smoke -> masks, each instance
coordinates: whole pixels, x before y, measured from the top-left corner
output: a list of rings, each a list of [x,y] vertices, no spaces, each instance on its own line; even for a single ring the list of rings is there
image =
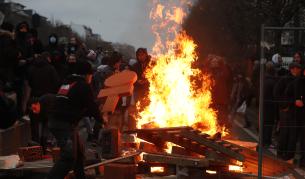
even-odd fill
[[[242,0],[238,0],[235,2],[219,0],[201,0],[196,2],[191,10],[191,11],[183,26],[187,33],[189,35],[193,38],[198,46],[198,50],[199,58],[203,59],[209,54],[215,54],[235,59],[247,54],[242,54],[242,51],[246,51],[244,46],[246,46],[246,41],[250,39],[248,32],[250,28],[248,28],[248,24],[252,25],[249,18],[249,20],[245,19],[248,18],[245,14],[247,10],[245,10],[246,5]]]

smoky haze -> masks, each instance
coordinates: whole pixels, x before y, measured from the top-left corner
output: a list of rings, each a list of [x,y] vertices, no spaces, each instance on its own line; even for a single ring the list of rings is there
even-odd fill
[[[94,33],[100,34],[104,40],[114,42],[125,43],[130,44],[136,47],[146,47],[149,49],[153,46],[154,38],[151,32],[151,22],[149,18],[150,6],[151,5],[148,0],[74,0],[15,0],[13,1],[25,5],[27,9],[32,9],[50,20],[60,20],[65,24],[69,24],[73,23],[88,26],[92,28]]]

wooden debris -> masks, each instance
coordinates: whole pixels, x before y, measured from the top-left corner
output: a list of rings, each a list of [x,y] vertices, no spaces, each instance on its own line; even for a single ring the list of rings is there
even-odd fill
[[[137,78],[137,74],[134,72],[129,70],[125,70],[123,71],[115,74],[106,79],[104,83],[105,85],[105,86],[109,87],[122,86],[120,85],[134,84],[136,82]]]
[[[130,96],[132,93],[134,88],[133,84],[126,84],[128,85],[114,87],[108,88],[103,89],[99,92],[98,97],[99,98],[110,96],[118,95],[121,96]]]
[[[196,159],[188,157],[176,156],[165,155],[149,154],[145,154],[144,153],[143,158],[146,162],[157,162],[161,163],[172,164],[180,166],[199,167],[208,167],[209,165],[209,161],[206,159]]]
[[[102,112],[112,112],[112,113],[114,112],[117,105],[120,97],[118,95],[114,95],[112,96],[108,96],[105,103],[102,107]]]
[[[215,142],[205,138],[195,133],[191,132],[187,130],[182,130],[181,133],[182,136],[190,139],[197,142],[198,143],[212,149],[221,153],[227,155],[232,158],[236,159],[243,162],[245,160],[244,156],[227,148],[225,148],[229,146],[230,145],[224,146],[220,145]]]

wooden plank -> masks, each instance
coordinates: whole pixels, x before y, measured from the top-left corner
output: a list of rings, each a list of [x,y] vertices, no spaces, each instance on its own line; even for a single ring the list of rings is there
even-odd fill
[[[155,144],[155,145],[159,151],[161,151],[165,148],[164,147],[166,140],[165,142],[164,138],[156,137],[158,136],[153,136],[150,134],[139,133],[138,132],[137,137],[151,143]]]
[[[140,150],[144,152],[155,153],[159,152],[159,151],[155,145],[153,144],[152,144],[145,142],[140,142],[139,149]]]
[[[220,145],[219,145],[213,141],[211,141],[205,138],[201,137],[201,136],[186,130],[182,130],[181,133],[182,136],[190,139],[197,142],[198,143],[203,145],[207,147],[222,153],[240,161],[245,161],[245,157],[242,155],[238,153],[224,147]]]
[[[121,86],[109,88],[101,89],[98,95],[98,98],[102,98],[103,97],[116,95],[123,96],[129,96],[133,93],[134,87],[132,84],[128,84],[128,85]]]
[[[115,158],[113,159],[107,160],[94,164],[90,165],[85,167],[84,170],[87,170],[99,167],[107,164],[116,162],[129,158],[137,156],[141,154],[141,152],[136,152],[134,153],[120,157]],[[69,172],[69,173],[73,173],[73,170]]]
[[[181,127],[177,127],[161,128],[153,128],[141,129],[137,129],[124,131],[124,133],[138,133],[142,132],[140,133],[156,132],[164,132],[177,131],[179,132],[184,129],[187,130],[192,129],[192,128],[187,126],[183,126]]]
[[[238,140],[224,140],[226,141],[232,144],[233,144],[246,148],[250,149],[255,151],[258,144],[255,142],[242,141]]]
[[[294,168],[294,166],[290,164],[289,164],[284,161],[277,159],[274,157],[264,155],[263,158],[263,175],[277,175],[287,171]],[[246,171],[253,172],[251,173],[257,174],[258,162],[258,153],[255,151],[248,149],[244,148],[241,152],[245,157],[246,161],[244,162],[245,170]]]
[[[104,104],[102,108],[102,112],[112,112],[112,114],[115,110],[117,105],[120,98],[118,95],[114,95],[112,96],[108,96],[105,103]]]
[[[197,167],[209,167],[209,161],[206,159],[197,159],[185,157],[179,157],[167,155],[165,156],[166,155],[148,154],[144,154],[143,157],[144,160],[148,162],[157,162],[176,165],[182,166]]]
[[[129,70],[125,70],[123,71],[115,74],[106,79],[104,83],[105,85],[105,86],[109,87],[122,86],[120,85],[134,84],[137,80],[137,74],[134,72]]]
[[[190,151],[207,157],[215,162],[221,163],[225,165],[229,162],[229,159],[224,156],[220,154],[218,154],[214,151],[210,150],[204,146],[197,143],[191,142],[190,144],[183,142],[182,137],[179,135],[172,135],[167,133],[163,133],[162,135],[162,139],[165,141],[171,142],[184,148],[188,151]],[[178,137],[178,141],[177,139]]]

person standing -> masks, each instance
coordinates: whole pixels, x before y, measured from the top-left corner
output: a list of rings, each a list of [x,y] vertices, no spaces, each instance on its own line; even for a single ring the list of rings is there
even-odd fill
[[[44,52],[43,54],[34,59],[28,67],[25,77],[25,93],[25,101],[23,105],[24,111],[26,111],[26,107],[28,104],[32,104],[39,100],[39,98],[48,93],[52,94],[56,94],[59,86],[59,77],[54,67],[50,64],[48,60],[49,56],[48,52]],[[46,146],[46,136],[43,135],[44,130],[42,130],[46,128],[46,121],[41,116],[30,111],[29,114],[31,122],[31,130],[32,140],[38,143],[42,146],[45,152]]]
[[[289,156],[293,157],[295,155],[296,147],[297,143],[300,142],[301,146],[300,144],[301,162],[300,160],[301,167],[305,167],[305,132],[304,134],[305,128],[305,118],[304,120],[305,112],[304,102],[305,92],[305,74],[304,69],[302,75],[302,76],[294,80],[287,88],[285,92],[287,96],[288,100],[287,104],[289,109],[288,113],[290,117],[289,120],[289,130],[287,136],[289,142],[287,143],[289,152],[287,152]]]
[[[267,62],[266,65],[266,71],[264,83],[264,95],[263,112],[263,116],[264,120],[263,127],[264,132],[263,135],[263,146],[265,147],[269,147],[272,143],[272,138],[273,130],[276,118],[276,109],[277,111],[275,100],[274,102],[273,89],[274,87],[276,82],[275,77],[275,73],[276,73],[273,62]]]
[[[297,63],[294,62],[289,65],[290,74],[280,79],[276,84],[274,90],[274,96],[277,101],[278,101],[280,113],[279,120],[279,134],[278,149],[277,154],[281,159],[285,160],[289,160],[293,158],[294,156],[296,137],[296,122],[294,118],[294,116],[291,116],[292,109],[293,110],[289,104],[291,100],[290,94],[286,92],[290,84],[295,80],[300,77],[302,69],[301,65]]]
[[[229,109],[230,97],[233,81],[231,70],[229,67],[221,57],[214,57],[210,60],[209,69],[211,73],[212,79],[214,80],[214,84],[211,91],[212,92],[213,104],[213,108],[217,110],[218,112],[218,117],[220,126],[224,126],[228,129],[232,128],[231,127],[231,121],[229,121]]]
[[[147,80],[145,79],[145,75],[144,73],[150,62],[151,57],[148,53],[146,48],[138,48],[136,52],[136,60],[131,59],[129,62],[129,66],[130,70],[136,72],[137,74],[137,81],[135,84],[134,95],[135,101],[136,103],[141,100],[146,96],[148,95],[149,89],[149,84]]]
[[[82,118],[86,116],[91,116],[97,119],[101,119],[99,110],[92,92],[90,85],[92,77],[92,70],[91,66],[87,61],[79,60],[76,64],[74,73],[67,78],[60,88],[57,94],[52,108],[49,113],[48,127],[50,131],[54,136],[60,149],[60,157],[53,167],[48,175],[47,179],[63,179],[67,175],[69,171],[73,169],[75,174],[76,178],[81,179],[85,178],[84,167],[83,161],[84,157],[83,145],[78,135],[77,125]]]

